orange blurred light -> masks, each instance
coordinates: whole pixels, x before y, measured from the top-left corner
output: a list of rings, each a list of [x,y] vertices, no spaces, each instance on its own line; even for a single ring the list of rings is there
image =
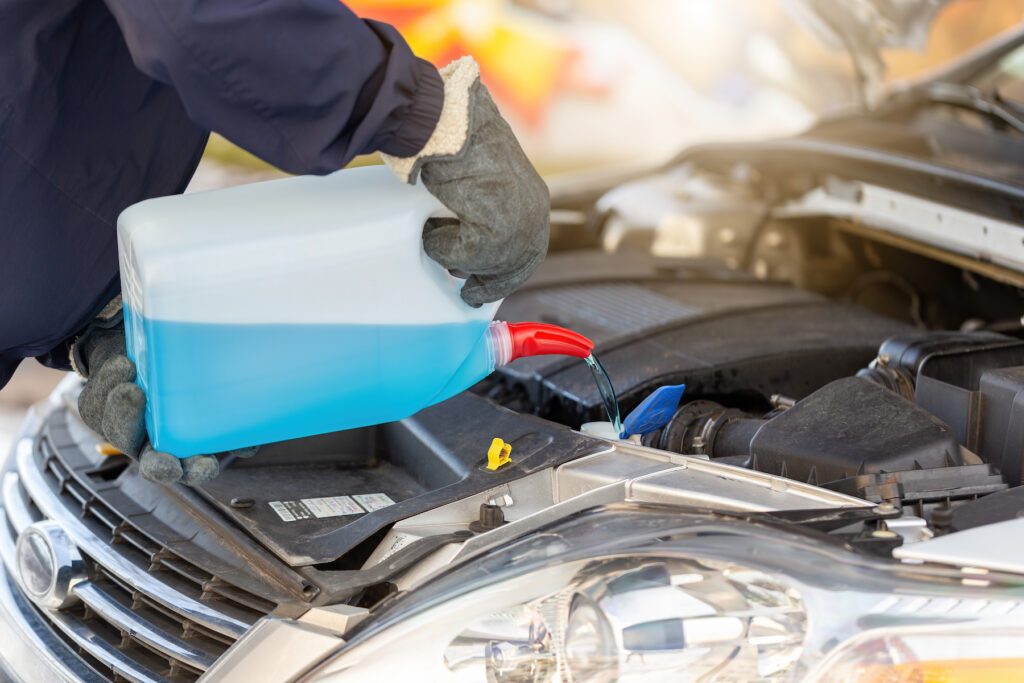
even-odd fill
[[[910,662],[889,666],[871,666],[862,671],[856,679],[861,683],[1017,683],[1024,680],[1024,657],[1023,658],[980,659],[938,660],[924,662]]]
[[[571,50],[565,39],[546,22],[511,8],[502,0],[349,0],[345,2],[357,15],[391,23],[399,30],[415,54],[440,67],[463,55],[473,55],[480,67],[482,80],[503,105],[512,109],[527,124],[538,125],[553,97],[570,61]]]

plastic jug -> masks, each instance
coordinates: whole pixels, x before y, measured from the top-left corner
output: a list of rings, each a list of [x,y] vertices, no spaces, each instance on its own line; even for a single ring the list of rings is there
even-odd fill
[[[498,302],[472,309],[458,297],[462,282],[424,254],[420,235],[426,218],[445,213],[441,204],[422,187],[402,184],[383,166],[340,171],[325,177],[298,177],[194,194],[147,200],[126,209],[118,219],[118,234],[128,353],[138,368],[137,381],[147,394],[147,428],[155,448],[183,457],[397,420],[462,391],[516,356],[555,352],[586,356],[594,346],[583,337],[549,326],[521,326],[492,323]]]

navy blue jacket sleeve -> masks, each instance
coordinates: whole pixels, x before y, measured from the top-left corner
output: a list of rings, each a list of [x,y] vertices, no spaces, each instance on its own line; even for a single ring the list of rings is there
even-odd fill
[[[22,358],[33,357],[53,367],[67,367],[67,344],[118,290],[115,218],[128,205],[147,198],[181,191],[201,152],[207,129],[216,131],[264,159],[292,173],[326,173],[340,168],[357,154],[379,150],[395,155],[414,155],[431,135],[443,102],[443,86],[435,67],[415,57],[393,27],[359,19],[337,0],[0,0],[0,212],[4,216],[0,233],[0,389]]]
[[[291,173],[325,173],[337,170],[358,154],[380,151],[408,157],[421,149],[434,129],[443,101],[443,84],[434,66],[415,57],[393,26],[359,18],[337,0],[105,0],[120,26],[137,68],[176,89],[190,117],[201,126],[218,133],[263,159]]]

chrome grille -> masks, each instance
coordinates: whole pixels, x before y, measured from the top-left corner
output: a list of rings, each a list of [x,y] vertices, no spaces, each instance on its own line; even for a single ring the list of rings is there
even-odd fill
[[[0,489],[6,521],[0,525],[0,553],[11,577],[16,577],[14,553],[17,535],[36,520],[51,519],[59,524],[91,564],[90,577],[73,588],[81,602],[77,606],[59,611],[39,609],[55,631],[101,675],[131,681],[194,681],[258,619],[274,608],[274,604],[220,578],[161,543],[96,493],[91,482],[68,465],[45,431],[34,440],[22,439],[16,447],[17,470],[5,474]],[[50,419],[62,419],[59,410]]]
[[[102,538],[108,533],[112,545],[118,546],[120,553],[147,567],[150,572],[167,572],[160,577],[177,590],[198,600],[216,600],[221,610],[241,621],[251,623],[274,608],[272,603],[222,580],[198,566],[186,560],[166,546],[151,538],[141,529],[132,524],[127,517],[120,515],[88,489],[86,482],[73,476],[69,467],[61,461],[59,453],[46,435],[40,439],[44,472],[52,478],[52,482],[58,491],[69,495],[68,507],[85,521],[95,520],[101,525],[96,534]]]

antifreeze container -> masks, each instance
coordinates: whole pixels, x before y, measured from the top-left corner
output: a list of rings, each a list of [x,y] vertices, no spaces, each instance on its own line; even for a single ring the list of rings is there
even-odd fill
[[[427,218],[445,213],[441,204],[422,187],[402,184],[383,166],[341,171],[325,177],[297,177],[201,193],[146,200],[127,209],[119,217],[118,234],[128,353],[138,368],[138,382],[147,395],[147,427],[154,447],[182,458],[400,419],[464,390],[516,356],[555,352],[586,356],[593,345],[583,337],[548,326],[518,326],[491,322],[499,303],[472,308],[458,297],[462,282],[424,254],[420,233]]]

